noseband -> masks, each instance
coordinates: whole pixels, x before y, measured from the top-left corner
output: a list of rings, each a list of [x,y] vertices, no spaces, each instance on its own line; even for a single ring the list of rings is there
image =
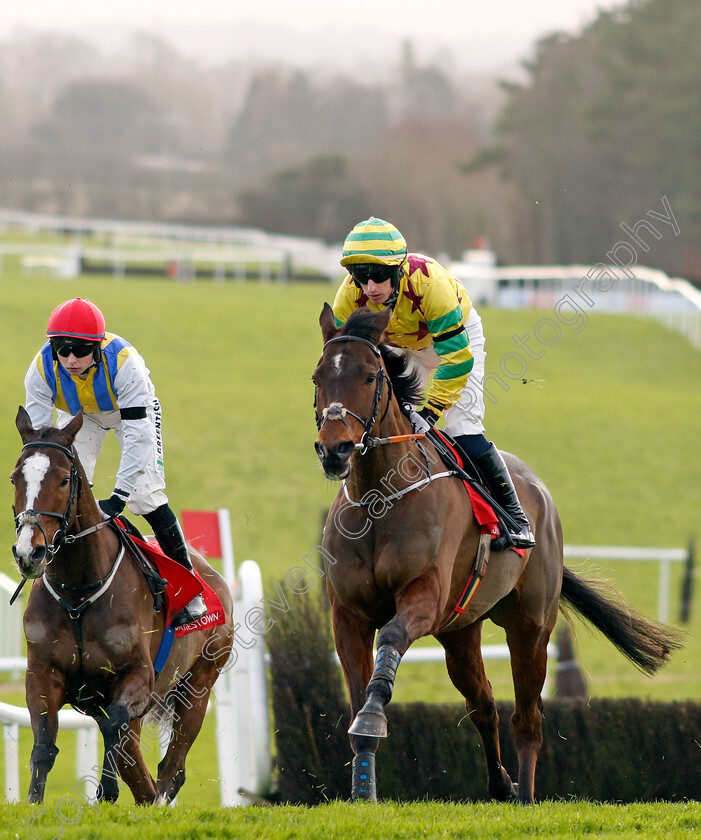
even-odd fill
[[[387,382],[388,390],[387,405],[383,414],[382,420],[389,409],[392,393],[392,386],[383,367],[380,363],[376,372],[376,384],[372,407],[369,415],[365,420],[339,402],[332,402],[328,407],[323,409],[321,420],[317,419],[317,427],[320,432],[326,422],[332,420],[341,420],[352,434],[351,428],[345,418],[349,415],[356,419],[363,427],[363,434],[359,443],[355,445],[356,449],[361,450],[361,454],[365,452],[370,444],[368,438],[377,418],[384,383]],[[377,346],[363,338],[349,335],[332,338],[324,344],[323,353],[330,344],[346,341],[352,341],[361,343],[371,349],[377,358],[381,361],[382,355]],[[316,391],[315,393],[314,407],[317,408]]]
[[[66,534],[72,518],[72,511],[74,507],[79,489],[81,480],[75,465],[75,453],[59,443],[34,441],[24,445],[22,451],[32,448],[54,448],[62,452],[70,460],[70,478],[69,497],[65,512],[61,513],[49,511],[30,509],[17,513],[12,506],[17,534],[24,525],[31,525],[39,528],[44,537],[49,558],[49,564],[63,543],[68,541]],[[50,544],[46,533],[39,519],[40,516],[47,516],[59,519],[61,524]]]

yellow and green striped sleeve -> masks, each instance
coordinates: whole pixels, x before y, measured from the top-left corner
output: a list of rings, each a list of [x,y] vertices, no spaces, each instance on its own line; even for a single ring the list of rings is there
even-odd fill
[[[425,405],[438,415],[457,402],[460,394],[464,388],[473,365],[473,356],[465,326],[467,314],[457,299],[453,290],[442,289],[440,295],[436,295],[438,302],[444,305],[437,310],[435,304],[427,314],[427,325],[433,336],[433,346],[440,359]]]

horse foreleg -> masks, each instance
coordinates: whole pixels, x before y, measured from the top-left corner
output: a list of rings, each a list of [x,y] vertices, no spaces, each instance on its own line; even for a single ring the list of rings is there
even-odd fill
[[[372,673],[372,645],[375,629],[371,623],[346,610],[332,595],[333,625],[335,644],[350,696],[351,716],[353,720],[365,702],[365,690]],[[356,800],[376,800],[375,754],[378,744],[378,738],[361,734],[354,734],[349,730],[351,747],[353,751],[351,799]]]
[[[487,678],[481,653],[481,635],[482,621],[459,630],[437,637],[446,650],[446,664],[451,681],[464,698],[468,717],[479,733],[485,754],[488,774],[488,788],[490,796],[501,801],[515,798],[517,789],[501,762],[498,724],[499,720],[490,682]]]
[[[105,715],[97,720],[104,742],[104,760],[102,773],[97,798],[115,802],[119,795],[118,779],[120,768],[126,764],[133,767],[135,761],[131,755],[133,751],[131,721],[142,716],[149,706],[152,684],[152,669],[144,663],[133,667],[125,673],[116,686],[113,694],[114,698],[105,711]],[[138,794],[129,784],[136,800]]]
[[[48,773],[52,768],[59,750],[56,746],[58,728],[58,710],[63,704],[64,683],[57,670],[46,673],[40,671],[30,664],[26,677],[26,693],[34,739],[30,761],[31,777],[27,800],[30,804],[43,802]]]
[[[387,736],[387,722],[384,708],[391,699],[398,666],[405,651],[415,640],[431,632],[435,624],[438,613],[439,586],[436,576],[428,574],[414,580],[396,600],[396,612],[394,618],[381,628],[377,636],[377,650],[375,665],[365,691],[365,702],[361,710],[357,713],[349,731],[351,734],[379,738]]]

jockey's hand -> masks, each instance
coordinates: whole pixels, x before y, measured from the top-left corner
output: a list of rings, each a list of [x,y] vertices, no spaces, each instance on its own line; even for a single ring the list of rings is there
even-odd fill
[[[103,500],[99,500],[97,503],[104,520],[112,519],[121,514],[125,506],[125,499],[116,493],[111,495],[109,499]]]
[[[430,430],[438,418],[424,408],[421,412],[411,411],[409,417],[412,424],[413,431],[418,434],[425,434]]]

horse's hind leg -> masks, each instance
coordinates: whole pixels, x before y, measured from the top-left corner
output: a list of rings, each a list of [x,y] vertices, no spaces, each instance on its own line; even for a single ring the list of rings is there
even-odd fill
[[[468,717],[479,733],[483,745],[487,765],[489,794],[496,799],[502,801],[516,797],[516,788],[501,762],[498,725],[499,719],[490,683],[487,678],[481,653],[481,635],[482,621],[460,630],[454,631],[438,638],[446,650],[446,665],[452,682],[464,698]]]
[[[541,692],[545,681],[547,668],[547,647],[550,633],[548,627],[523,617],[518,620],[508,623],[505,628],[510,652],[514,688],[515,708],[512,719],[515,742],[519,760],[518,798],[521,803],[528,804],[533,803],[536,763],[542,743],[542,705]]]
[[[200,658],[172,692],[168,692],[168,697],[173,699],[173,721],[172,736],[165,755],[158,766],[155,804],[160,805],[166,804],[174,799],[185,781],[185,764],[187,755],[201,728],[207,708],[211,689],[218,674],[216,664],[204,658]]]
[[[141,737],[141,719],[130,721],[127,728],[122,730],[123,734],[120,739],[118,753],[118,767],[120,776],[129,788],[137,805],[152,804],[156,796],[156,789],[154,781],[146,765],[143,755]],[[150,750],[152,746],[144,743],[143,749]]]

